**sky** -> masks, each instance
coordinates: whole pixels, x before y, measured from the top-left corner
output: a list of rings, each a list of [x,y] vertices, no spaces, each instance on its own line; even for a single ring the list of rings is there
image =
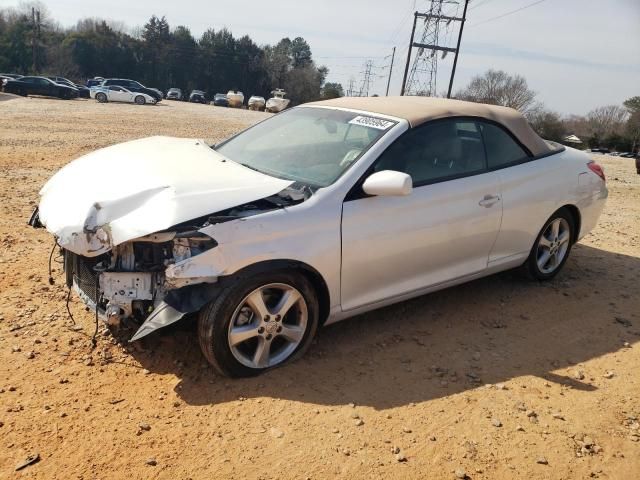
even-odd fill
[[[547,108],[566,114],[584,114],[598,106],[621,103],[631,96],[640,95],[640,0],[470,0],[454,85],[454,92],[468,83],[471,78],[491,68],[522,75]],[[317,64],[327,66],[330,71],[327,81],[341,83],[346,90],[352,78],[358,90],[362,82],[365,61],[372,60],[374,75],[369,93],[384,95],[390,67],[392,47],[397,46],[390,87],[390,95],[399,95],[414,11],[425,11],[430,2],[425,0],[273,0],[269,2],[262,0],[111,0],[104,2],[69,0],[41,0],[53,18],[63,26],[73,26],[79,18],[96,17],[123,22],[131,27],[143,25],[151,15],[166,16],[171,26],[186,25],[197,38],[209,27],[216,29],[227,27],[237,37],[247,34],[258,44],[272,44],[284,37],[304,37],[309,43]],[[437,92],[446,92],[451,70],[453,54],[438,62]],[[443,25],[440,40],[442,45],[455,47],[458,31]],[[464,1],[445,3],[444,13],[460,17]],[[18,6],[19,0],[0,0],[0,7]]]

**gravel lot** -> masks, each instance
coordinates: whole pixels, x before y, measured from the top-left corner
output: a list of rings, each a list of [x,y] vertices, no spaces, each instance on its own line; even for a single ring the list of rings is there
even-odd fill
[[[42,184],[59,168],[83,153],[121,141],[153,135],[198,137],[214,143],[267,116],[262,113],[164,101],[158,107],[0,96],[0,151],[0,478],[75,479],[345,478],[526,479],[640,478],[640,180],[630,159],[597,156],[608,174],[609,202],[596,230],[576,246],[562,274],[549,284],[531,283],[509,272],[389,307],[324,329],[304,359],[254,379],[232,380],[216,377],[206,365],[189,324],[150,336],[139,344],[123,345],[101,331],[97,348],[91,351],[93,317],[75,297],[71,303],[75,326],[65,310],[66,290],[59,265],[54,263],[56,284],[47,283],[47,259],[53,241],[48,234],[25,226]],[[16,473],[15,467],[34,453],[40,460]]]

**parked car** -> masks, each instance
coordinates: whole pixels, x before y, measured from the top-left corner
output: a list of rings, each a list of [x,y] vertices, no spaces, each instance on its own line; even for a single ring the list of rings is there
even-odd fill
[[[95,77],[92,79],[87,80],[86,84],[87,88],[91,88],[95,86],[99,86],[104,80],[104,78],[102,77]]]
[[[168,100],[183,100],[183,94],[180,88],[170,88],[167,93],[166,98]]]
[[[30,224],[47,227],[62,250],[68,285],[82,292],[82,299],[113,325],[126,316],[143,321],[132,342],[197,311],[200,347],[207,360],[223,375],[252,376],[301,355],[310,344],[318,327],[386,305],[519,266],[537,281],[549,280],[558,274],[569,257],[572,245],[594,228],[608,196],[603,169],[586,154],[539,138],[521,114],[509,108],[436,98],[408,97],[343,98],[311,103],[284,111],[211,148],[199,140],[159,137],[136,140],[98,150],[68,164],[45,184]]]
[[[216,94],[215,94],[213,102],[214,106],[219,106],[228,107],[229,103],[226,94],[218,93]]]
[[[91,98],[95,98],[99,103],[114,102],[134,103],[140,105],[157,103],[156,98],[145,93],[137,92],[133,92],[124,87],[113,85],[108,87],[93,87],[91,90]]]
[[[636,154],[629,152],[624,152],[619,154],[619,156],[623,158],[635,158]]]
[[[57,97],[63,99],[70,99],[78,97],[79,93],[78,89],[73,87],[57,83],[45,77],[37,76],[26,76],[8,81],[4,85],[4,91],[8,93],[12,93],[24,96],[33,95],[39,95]]]
[[[190,94],[189,98],[189,102],[206,104],[207,103],[206,99],[206,95],[204,91],[198,90],[193,90]]]
[[[257,96],[251,96],[248,101],[247,105],[249,110],[261,111],[265,109],[266,102],[264,98],[265,97]]]
[[[78,90],[79,96],[81,98],[90,98],[90,89],[85,86],[78,84],[76,84],[67,79],[63,77],[49,76],[47,78],[59,84],[60,84],[75,88]]]
[[[635,155],[635,167],[636,165],[637,174],[639,174],[640,176],[640,151],[638,151]]]
[[[226,95],[229,107],[234,108],[242,108],[244,103],[244,95],[241,91],[233,90],[229,90]]]
[[[154,88],[150,88],[150,90],[152,90],[156,92],[160,97],[162,99],[164,99],[165,95],[164,94],[160,89]]]
[[[110,78],[104,80],[101,84],[102,87],[119,86],[123,87],[132,92],[141,93],[155,97],[156,103],[161,101],[163,97],[162,93],[156,89],[148,88],[136,81],[128,79],[118,79]]]
[[[4,89],[4,85],[9,81],[23,77],[21,75],[13,74],[0,73],[0,89]]]

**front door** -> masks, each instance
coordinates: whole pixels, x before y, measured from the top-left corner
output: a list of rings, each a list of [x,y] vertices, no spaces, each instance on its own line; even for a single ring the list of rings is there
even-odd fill
[[[131,93],[127,91],[123,88],[119,86],[110,86],[109,89],[109,100],[117,102],[131,102]]]
[[[407,196],[365,196],[352,191],[343,204],[341,301],[343,310],[349,310],[407,294],[485,270],[490,252],[499,231],[502,211],[498,173],[487,171],[484,149],[479,129],[474,121],[449,119],[434,122],[408,131],[384,152],[374,164],[372,171],[395,170],[408,173],[413,178],[414,190]]]
[[[56,90],[54,86],[48,80],[41,78],[37,78],[35,85],[35,90],[38,95],[54,95]]]

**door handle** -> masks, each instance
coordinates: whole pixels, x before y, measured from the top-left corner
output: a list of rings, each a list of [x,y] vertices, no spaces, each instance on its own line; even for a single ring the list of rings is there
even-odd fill
[[[485,207],[485,208],[489,208],[501,200],[499,195],[485,195],[483,199],[478,202],[479,205]]]

